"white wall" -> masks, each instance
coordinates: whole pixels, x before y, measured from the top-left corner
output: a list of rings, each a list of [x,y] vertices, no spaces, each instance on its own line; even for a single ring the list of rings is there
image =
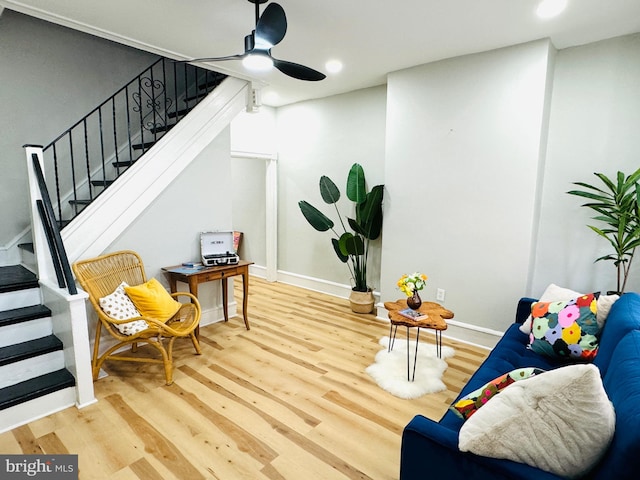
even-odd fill
[[[26,181],[26,161],[22,145],[27,144],[47,144],[152,63],[156,56],[5,9],[0,18],[0,101],[3,113],[0,117],[0,203],[6,207],[0,210],[0,264],[2,264],[4,248],[15,244],[30,226]]]
[[[306,200],[321,210],[337,223],[334,207],[323,203],[318,186],[321,175],[328,175],[343,192],[338,206],[345,215],[353,216],[352,203],[346,197],[345,189],[348,172],[352,164],[357,162],[363,165],[368,187],[384,183],[385,107],[386,98],[385,87],[375,87],[343,95],[289,105],[278,109],[277,116],[279,164],[278,187],[278,267],[279,271],[335,283],[346,288],[340,294],[348,297],[351,284],[349,272],[345,264],[340,262],[333,251],[330,232],[318,232],[310,226],[300,212],[298,205],[299,200]],[[372,286],[376,290],[380,287],[379,276],[380,268],[379,264],[381,239],[372,244],[370,256],[369,270]]]
[[[232,155],[231,166],[233,190],[233,229],[244,232],[240,253],[241,258],[254,262],[262,276],[267,264],[267,250],[266,241],[268,233],[267,222],[270,217],[267,212],[267,193],[272,188],[277,188],[277,184],[268,186],[267,166],[270,158],[277,159],[276,113],[274,108],[262,106],[258,112],[252,113],[241,112],[231,124],[231,147]],[[252,273],[257,271],[252,266]]]
[[[388,77],[386,177],[387,194],[382,267],[382,300],[392,300],[401,296],[395,284],[401,274],[419,271],[430,277],[422,299],[435,301],[436,287],[446,290],[445,306],[455,312],[455,320],[501,331],[511,322],[516,300],[525,292],[536,205],[537,171],[541,153],[542,131],[549,59],[552,50],[548,41],[539,41],[503,49],[446,60],[395,73]]]
[[[558,52],[552,103],[548,152],[545,171],[543,200],[538,245],[533,280],[532,294],[539,295],[549,283],[556,283],[583,292],[616,290],[615,269],[612,262],[593,263],[594,259],[611,252],[609,244],[587,228],[587,224],[598,224],[589,220],[593,215],[589,209],[579,207],[583,202],[577,197],[569,196],[565,192],[573,188],[572,182],[599,183],[593,172],[601,172],[612,178],[620,170],[628,174],[640,168],[640,33],[578,47]],[[640,262],[636,258],[627,287],[629,291],[640,291]]]
[[[279,169],[279,277],[330,292],[332,284],[348,284],[348,270],[334,258],[328,235],[315,232],[301,216],[296,202],[305,199],[332,215],[322,202],[317,188],[319,176],[327,173],[342,189],[349,166],[356,160],[365,165],[369,184],[386,183],[385,210],[380,283],[382,302],[399,297],[395,282],[402,273],[420,270],[430,277],[423,299],[434,301],[436,288],[446,289],[445,305],[456,313],[451,335],[465,337],[470,326],[472,341],[491,343],[489,337],[504,330],[512,320],[518,298],[524,295],[538,296],[551,281],[581,291],[613,289],[614,268],[610,264],[594,265],[592,260],[606,252],[606,245],[585,226],[591,213],[579,207],[579,199],[566,195],[573,181],[591,181],[593,170],[613,174],[619,169],[630,172],[638,167],[640,107],[640,33],[556,52],[547,40],[437,62],[390,74],[387,86],[282,107],[277,110]],[[629,290],[640,290],[640,267],[635,265]]]
[[[162,267],[174,265],[187,261],[195,261],[200,259],[199,233],[203,231],[232,230],[232,184],[228,181],[219,181],[231,178],[229,128],[226,128],[199,156],[148,208],[106,251],[133,250],[140,254],[145,264],[147,278],[155,277],[168,288],[168,282],[161,271]],[[221,307],[220,282],[208,282],[199,285],[199,298],[203,311],[203,324],[216,319]],[[188,291],[188,285],[178,284],[179,289]]]

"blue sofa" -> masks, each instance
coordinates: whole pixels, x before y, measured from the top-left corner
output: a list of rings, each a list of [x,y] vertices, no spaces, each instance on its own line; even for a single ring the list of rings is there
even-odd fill
[[[640,479],[640,296],[636,293],[625,293],[612,307],[601,334],[599,350],[593,362],[599,368],[606,392],[614,406],[616,414],[616,431],[612,442],[599,464],[584,479],[615,480]],[[507,460],[484,457],[460,451],[458,447],[458,435],[464,420],[449,410],[438,423],[419,415],[413,418],[403,431],[401,454],[400,480],[447,479],[483,480],[490,479],[556,479],[560,477],[527,465]],[[512,324],[484,362],[467,383],[458,398],[479,388],[495,378],[516,368],[533,367],[549,370],[564,365],[537,354],[526,348],[528,338],[518,328],[528,315],[534,299],[524,298],[519,301],[516,316],[516,323]]]

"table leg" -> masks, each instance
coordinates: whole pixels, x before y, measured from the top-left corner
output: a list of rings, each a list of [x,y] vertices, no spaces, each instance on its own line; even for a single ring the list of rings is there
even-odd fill
[[[442,358],[442,331],[440,330],[435,330],[436,350],[437,356],[438,358]]]
[[[243,316],[245,325],[247,330],[250,330],[250,327],[248,317],[248,295],[249,279],[248,272],[242,272],[243,290]]]
[[[223,304],[224,320],[226,323],[228,320],[228,282],[226,277],[222,277],[222,300]]]
[[[197,298],[198,294],[198,282],[196,276],[188,277],[189,292]],[[194,331],[196,337],[199,341],[199,337],[200,325],[198,324]],[[175,285],[175,279],[172,284]]]
[[[413,382],[415,379],[415,373],[417,362],[417,356],[419,341],[420,327],[417,327],[416,343],[415,347],[414,360],[413,371],[413,375],[411,381]]]
[[[406,333],[407,345],[406,349],[407,353],[407,380],[410,381],[410,363],[409,344],[409,328],[407,325],[406,329]]]
[[[391,352],[393,348],[397,331],[397,325],[395,325],[395,330],[393,330],[393,327],[394,327],[393,323],[390,323],[390,330],[389,339],[388,352]],[[392,336],[392,331],[393,331],[393,335]]]

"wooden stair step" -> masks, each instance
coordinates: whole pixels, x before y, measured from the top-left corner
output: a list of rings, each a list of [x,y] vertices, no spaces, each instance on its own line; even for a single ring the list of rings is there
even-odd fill
[[[182,117],[182,116],[186,116],[194,107],[189,107],[191,108],[186,108],[175,111],[170,112],[166,115],[170,118],[175,118],[179,116]]]
[[[40,318],[45,318],[51,316],[51,310],[43,305],[33,305],[2,311],[0,311],[0,327],[28,321]]]
[[[124,161],[112,162],[113,167],[118,168],[126,168],[131,166],[135,162],[130,160],[131,161]]]
[[[133,144],[132,147],[135,150],[147,150],[153,146],[156,142],[157,141],[154,141],[150,142],[146,142],[139,144]]]
[[[38,280],[35,274],[21,265],[12,265],[0,267],[0,293],[33,288],[39,288]]]
[[[173,123],[169,124],[163,125],[150,129],[149,131],[153,133],[165,133],[172,129],[178,123]]]
[[[54,334],[49,336],[7,346],[0,348],[0,366],[2,366],[17,362],[63,349],[63,344]]]
[[[109,186],[112,184],[113,184],[114,180],[91,180],[91,184],[94,186],[108,187]]]
[[[25,250],[31,253],[35,253],[34,246],[32,242],[24,242],[26,243],[22,243],[18,244],[18,248]]]
[[[19,404],[66,388],[75,386],[75,379],[71,373],[66,369],[62,369],[0,389],[0,410],[9,408]]]

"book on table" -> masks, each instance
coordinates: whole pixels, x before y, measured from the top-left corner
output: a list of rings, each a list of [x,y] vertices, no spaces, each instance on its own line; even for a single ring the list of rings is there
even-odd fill
[[[399,314],[407,318],[418,321],[419,320],[423,320],[428,318],[428,315],[415,310],[409,309],[411,308],[407,308],[398,311]]]

